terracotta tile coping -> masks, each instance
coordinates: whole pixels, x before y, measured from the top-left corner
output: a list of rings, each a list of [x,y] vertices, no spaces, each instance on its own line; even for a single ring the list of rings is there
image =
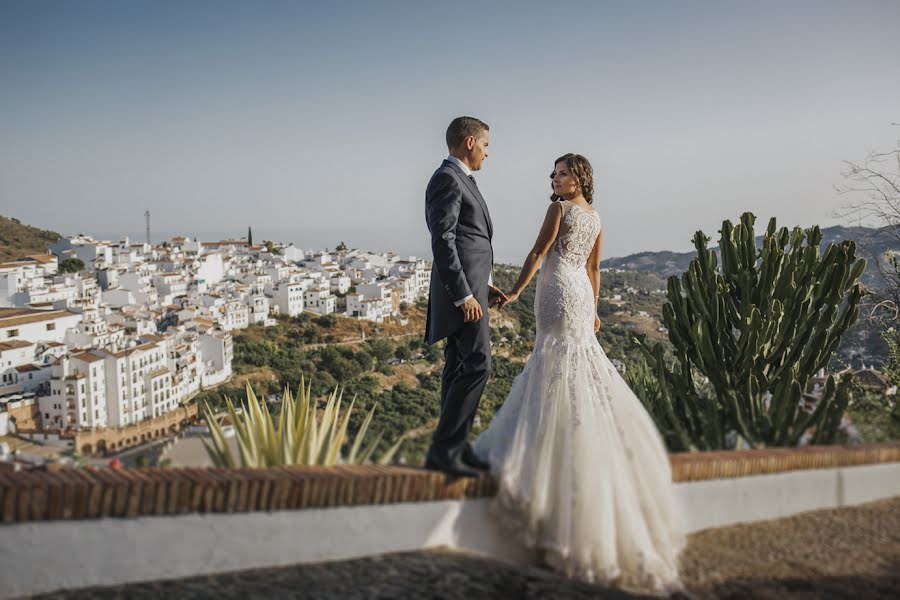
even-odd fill
[[[850,446],[808,446],[800,448],[780,448],[734,451],[720,451],[670,454],[673,475],[673,481],[680,482],[739,477],[809,469],[819,469],[882,463],[900,462],[900,441],[891,443]]]
[[[459,479],[419,468],[368,465],[362,466],[253,468],[227,469],[213,468],[71,469],[26,471],[0,474],[0,522],[5,523],[45,520],[180,514],[198,512],[242,512],[428,501],[492,496],[496,490],[495,482],[487,475],[476,479]],[[674,481],[692,481],[790,471],[893,462],[900,462],[900,443],[848,447],[839,446],[675,454],[670,456]]]

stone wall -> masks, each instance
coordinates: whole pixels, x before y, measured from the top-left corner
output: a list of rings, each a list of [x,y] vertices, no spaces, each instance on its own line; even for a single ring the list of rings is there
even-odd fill
[[[7,407],[10,420],[14,420],[15,424],[16,430],[29,431],[37,428],[40,417],[39,404],[32,400],[27,402],[13,402],[8,404]]]
[[[74,437],[76,450],[85,455],[102,454],[105,450],[112,451],[119,451],[125,448],[177,433],[182,428],[197,418],[198,414],[198,406],[194,404],[188,404],[177,408],[157,417],[146,419],[129,426],[118,428],[100,428],[75,432]]]

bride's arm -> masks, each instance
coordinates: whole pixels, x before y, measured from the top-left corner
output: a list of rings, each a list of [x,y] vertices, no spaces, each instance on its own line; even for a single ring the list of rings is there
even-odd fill
[[[595,310],[599,307],[600,281],[601,276],[600,269],[601,256],[602,234],[602,228],[598,235],[593,248],[587,260],[586,266],[593,290]]]
[[[516,283],[509,294],[516,297],[527,287],[556,238],[559,228],[562,211],[562,207],[559,202],[553,202],[548,208],[545,218],[535,243],[528,255]]]

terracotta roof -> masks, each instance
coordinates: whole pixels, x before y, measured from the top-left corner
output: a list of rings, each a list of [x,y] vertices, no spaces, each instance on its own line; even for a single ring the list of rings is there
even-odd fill
[[[93,354],[89,352],[82,352],[84,353],[74,354],[70,357],[85,362],[95,362],[100,361],[104,359],[104,357]]]
[[[101,351],[111,356],[118,358],[129,356],[134,353],[138,351],[142,351],[151,349],[156,347],[156,343],[148,342],[122,351],[116,352],[105,350]]]
[[[16,370],[20,372],[39,371],[41,367],[38,367],[32,364],[27,364],[25,365],[21,365],[16,367]]]
[[[163,367],[161,368],[153,371],[148,374],[148,376],[152,378],[163,375],[167,373],[169,373],[169,369],[167,367]]]
[[[883,388],[889,386],[889,382],[885,376],[875,370],[869,369],[861,369],[854,372],[854,377],[861,386],[869,388]]]
[[[77,314],[66,310],[56,310],[52,311],[8,308],[0,308],[0,328],[8,327],[30,323],[57,319],[63,317],[77,316]]]
[[[13,339],[5,342],[0,342],[0,351],[16,349],[17,348],[22,348],[35,345],[35,343],[17,339]]]
[[[21,260],[29,259],[44,264],[53,262],[57,258],[50,254],[34,254],[32,255],[28,255]]]

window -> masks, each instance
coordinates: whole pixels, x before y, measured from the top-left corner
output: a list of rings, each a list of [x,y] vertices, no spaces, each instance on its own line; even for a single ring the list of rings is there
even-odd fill
[[[11,330],[7,330],[7,338],[13,338],[18,336],[19,334],[19,330],[17,329],[9,329]]]
[[[46,324],[46,330],[48,331],[52,331],[56,329],[56,324],[54,323],[50,323]]]

